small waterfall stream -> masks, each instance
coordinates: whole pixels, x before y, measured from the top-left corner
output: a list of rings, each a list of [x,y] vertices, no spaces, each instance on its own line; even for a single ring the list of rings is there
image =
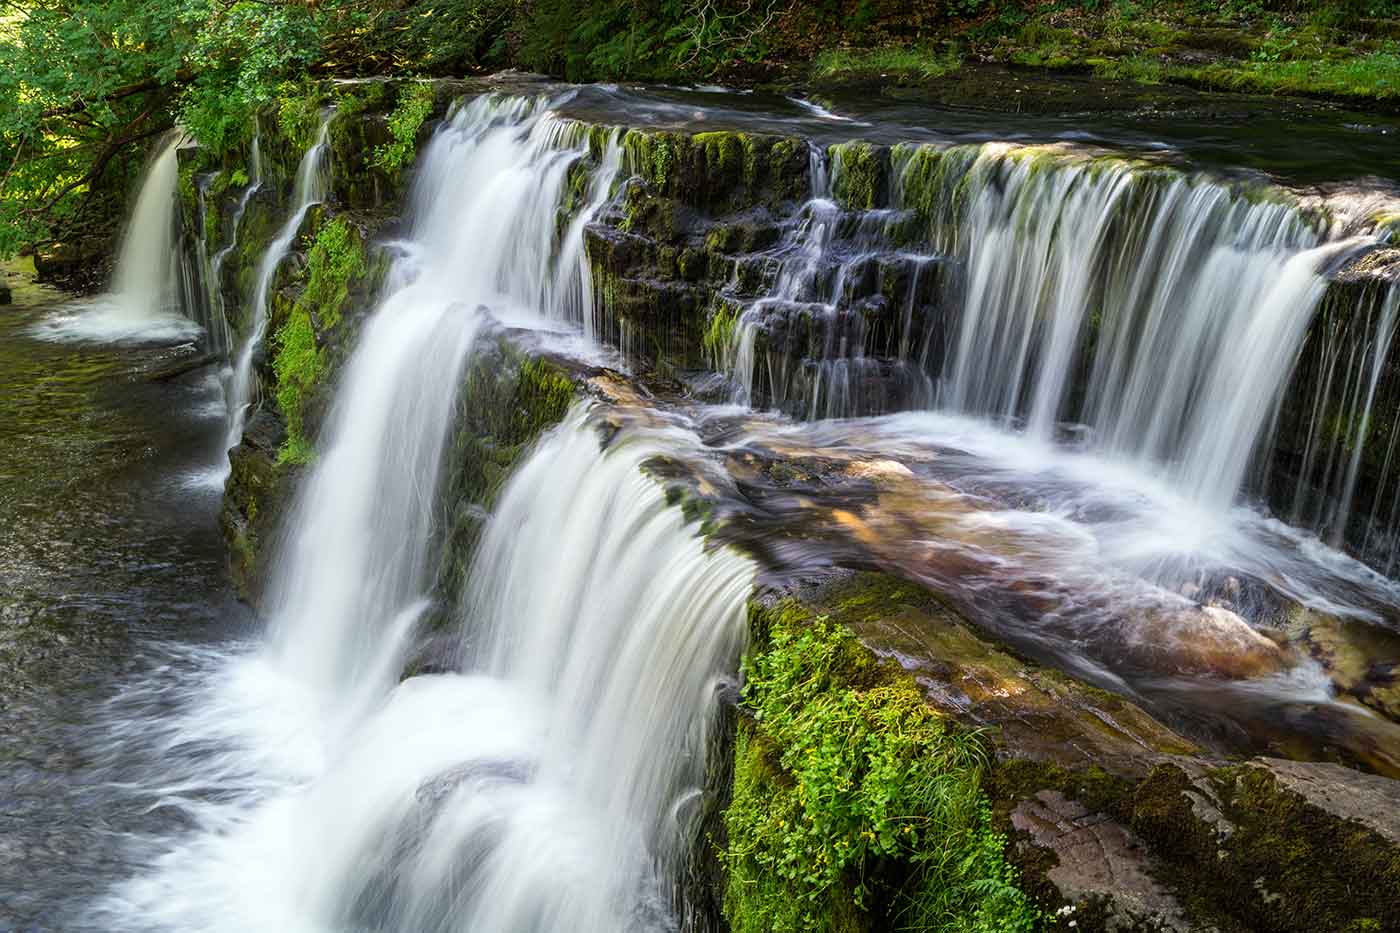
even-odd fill
[[[279,268],[291,249],[308,211],[325,198],[328,184],[328,132],[334,111],[327,111],[322,117],[315,140],[302,157],[297,170],[288,217],[261,257],[257,271],[255,290],[249,312],[251,316],[249,331],[235,357],[226,394],[228,409],[228,429],[224,449],[231,449],[240,442],[250,407],[255,403],[256,381],[254,371],[255,357],[263,345],[270,316],[270,293]],[[251,184],[244,196],[243,207],[254,189]]]
[[[178,293],[176,287],[176,257],[174,237],[174,216],[178,169],[176,151],[183,138],[177,130],[163,139],[142,183],[118,257],[111,290],[112,300],[134,319],[151,318],[178,310]]]
[[[238,198],[229,222],[229,242],[211,256],[207,269],[208,300],[211,320],[218,330],[219,348],[225,354],[233,344],[232,333],[222,280],[224,267],[228,258],[238,246],[240,227],[250,201],[262,189],[261,131],[255,119],[254,133],[250,145],[248,169],[248,183]]]

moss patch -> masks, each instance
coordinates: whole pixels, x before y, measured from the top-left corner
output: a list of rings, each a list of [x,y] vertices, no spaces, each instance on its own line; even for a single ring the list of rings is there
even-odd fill
[[[347,220],[336,218],[322,227],[312,244],[307,261],[307,284],[274,336],[273,371],[276,383],[276,401],[286,423],[288,436],[278,453],[279,461],[305,463],[314,456],[314,447],[306,436],[306,410],[313,396],[320,389],[327,370],[325,336],[339,326],[352,283],[366,273],[367,267],[364,244],[360,234]]]
[[[836,200],[845,207],[860,210],[869,210],[880,206],[883,200],[888,173],[887,151],[868,142],[854,141],[831,146],[830,152],[832,163],[832,187]]]

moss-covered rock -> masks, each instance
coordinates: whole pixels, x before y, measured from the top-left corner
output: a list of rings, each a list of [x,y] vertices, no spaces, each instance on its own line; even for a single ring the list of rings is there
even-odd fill
[[[732,800],[725,812],[726,918],[734,931],[869,930],[909,925],[914,928],[1033,930],[1040,913],[1016,885],[1016,875],[1004,857],[1005,838],[992,827],[990,802],[981,788],[987,761],[980,738],[925,702],[921,686],[897,664],[869,653],[846,627],[794,600],[755,602],[750,611],[752,646],[745,665],[744,705],[750,713],[741,720],[735,750]]]
[[[830,147],[832,193],[842,206],[856,210],[872,210],[887,203],[890,165],[888,149],[862,140],[834,145]]]
[[[980,730],[994,761],[979,785],[992,803],[995,827],[1014,836],[1007,853],[1021,890],[1078,930],[1214,930],[1221,931],[1384,930],[1397,924],[1400,859],[1400,782],[1336,765],[1264,759],[1229,762],[1204,752],[1128,701],[1026,661],[982,639],[933,593],[884,575],[857,573],[797,588],[795,599],[755,611],[753,636],[761,652],[775,629],[840,624],[861,640],[846,644],[839,668],[852,683],[879,683],[885,669],[916,684],[922,700],[953,724]],[[770,798],[784,793],[777,752],[756,760],[750,743],[734,780],[757,780]],[[751,735],[762,735],[762,721],[748,726]]]
[[[228,545],[231,574],[240,596],[254,605],[258,604],[267,581],[271,548],[287,512],[300,467],[278,456],[286,438],[285,428],[274,414],[262,410],[252,417],[238,446],[229,452],[231,470],[226,485],[220,516],[220,525]]]

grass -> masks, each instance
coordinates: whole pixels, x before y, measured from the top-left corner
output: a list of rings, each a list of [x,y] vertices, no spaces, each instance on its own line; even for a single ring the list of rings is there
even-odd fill
[[[848,81],[866,79],[926,80],[937,78],[957,71],[961,66],[962,60],[956,49],[935,50],[927,47],[886,46],[872,49],[832,49],[819,53],[813,65],[812,76],[816,81]]]

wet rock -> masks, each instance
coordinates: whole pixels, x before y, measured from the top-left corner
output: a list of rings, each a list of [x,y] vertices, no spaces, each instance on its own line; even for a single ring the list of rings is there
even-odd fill
[[[1298,606],[1289,616],[1288,635],[1300,648],[1322,665],[1338,691],[1392,720],[1400,721],[1400,635],[1386,628],[1357,619],[1346,619]]]
[[[278,451],[286,437],[285,427],[277,416],[266,410],[259,410],[250,418],[240,444],[229,452],[230,470],[220,515],[220,525],[229,548],[230,570],[240,595],[251,604],[257,606],[269,575],[270,549],[264,546],[273,539],[289,502],[300,467],[279,461]]]
[[[874,655],[912,674],[931,705],[961,723],[981,729],[994,757],[987,787],[999,820],[1013,839],[1009,853],[1020,870],[1020,883],[1065,923],[1085,931],[1208,931],[1239,933],[1333,930],[1355,932],[1400,929],[1400,781],[1334,764],[1267,757],[1232,763],[1182,737],[1133,702],[1017,656],[977,632],[933,593],[879,574],[825,575],[750,617],[761,629],[765,612],[825,616],[850,628]],[[1241,633],[1231,613],[1201,611],[1201,617],[1251,643],[1261,635]]]
[[[11,304],[13,299],[11,288],[6,284],[0,281],[0,306]]]
[[[1204,606],[1161,617],[1156,624],[1139,626],[1133,634],[1131,649],[1147,654],[1146,662],[1164,655],[1177,674],[1215,674],[1238,678],[1254,677],[1283,670],[1290,658],[1278,644],[1263,635],[1233,611],[1217,606]]]

